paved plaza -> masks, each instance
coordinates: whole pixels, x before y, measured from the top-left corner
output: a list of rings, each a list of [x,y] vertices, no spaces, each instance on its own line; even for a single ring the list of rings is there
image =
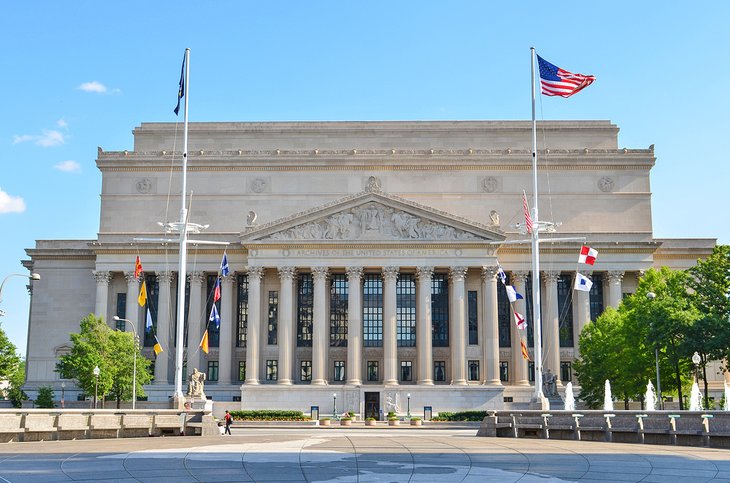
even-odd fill
[[[232,436],[208,437],[165,437],[159,438],[23,443],[7,443],[0,446],[0,482],[118,481],[123,482],[193,482],[256,481],[277,482],[475,482],[626,481],[665,482],[730,481],[730,451],[718,449],[549,440],[494,438],[476,438],[474,429],[388,428],[247,428],[235,427]]]

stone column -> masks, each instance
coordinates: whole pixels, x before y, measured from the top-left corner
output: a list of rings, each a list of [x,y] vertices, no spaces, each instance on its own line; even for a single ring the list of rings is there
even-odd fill
[[[542,277],[544,285],[544,290],[547,300],[543,313],[543,329],[544,345],[543,358],[545,361],[545,370],[550,370],[555,377],[557,385],[561,386],[560,375],[559,327],[559,313],[557,283],[561,272],[553,271],[542,272]]]
[[[105,322],[109,323],[108,310],[108,298],[109,282],[111,281],[112,275],[110,271],[93,271],[93,273],[96,283],[95,313],[97,317],[101,317]]]
[[[234,318],[234,314],[233,307],[235,303],[234,289],[235,274],[229,272],[229,275],[222,277],[221,292],[221,302],[219,348],[219,377],[218,384],[223,385],[227,385],[232,383],[232,367],[233,363],[232,359],[233,349],[233,333],[237,322]]]
[[[171,342],[170,334],[171,302],[171,289],[174,276],[172,272],[166,271],[157,273],[157,278],[159,286],[159,296],[156,335],[164,351],[156,357],[154,379],[154,384],[168,384],[168,370],[170,358],[174,356],[175,351]]]
[[[248,313],[246,343],[246,377],[245,384],[250,385],[255,385],[259,384],[260,371],[259,366],[261,345],[261,282],[264,271],[264,267],[249,267],[247,275],[248,277]]]
[[[134,271],[124,272],[127,283],[126,312],[125,318],[131,321],[127,324],[131,324],[137,329],[137,333],[142,333],[139,327],[139,316],[140,308],[138,303],[138,299],[140,287],[140,282],[134,275]],[[130,331],[133,329],[125,324],[125,331]]]
[[[416,337],[418,361],[418,378],[417,383],[420,385],[433,385],[432,329],[431,306],[432,276],[435,267],[426,266],[422,267],[417,267],[417,295],[418,299],[417,306],[417,330]]]
[[[312,267],[312,271],[314,287],[313,299],[313,329],[312,352],[312,385],[327,385],[326,363],[327,357],[327,303],[327,290],[326,283],[328,275],[328,267]]]
[[[488,385],[501,385],[499,370],[499,339],[497,281],[498,266],[486,266],[481,269],[482,283],[482,294],[484,301],[484,313],[482,317],[483,337],[483,346],[485,379],[484,383]]]
[[[527,362],[522,355],[520,340],[525,337],[526,331],[519,330],[515,322],[513,314],[510,314],[511,340],[512,369],[514,376],[514,385],[529,385],[528,374],[528,366]],[[529,273],[525,271],[512,272],[511,281],[517,292],[521,294],[526,298],[527,297],[526,288],[526,281]],[[519,299],[514,304],[514,309],[524,317],[527,318],[526,309],[526,303],[525,299]]]
[[[348,325],[347,348],[347,385],[362,385],[361,375],[362,360],[362,281],[363,267],[352,266],[347,268],[348,284]]]
[[[575,330],[574,338],[575,336],[574,355],[575,360],[579,357],[579,336],[585,326],[591,321],[590,316],[590,303],[589,292],[577,290],[573,290],[576,319]],[[581,272],[581,274],[589,278],[592,278],[590,272]],[[573,281],[573,287],[575,284],[575,275]]]
[[[202,367],[203,355],[200,345],[203,335],[203,329],[205,326],[202,319],[208,315],[202,315],[203,309],[202,305],[203,291],[203,284],[205,277],[204,272],[193,272],[188,275],[188,279],[190,283],[189,298],[187,350],[187,371],[188,377],[196,367],[200,372],[207,373],[207,367]]]
[[[278,384],[291,385],[294,335],[294,320],[293,316],[294,308],[294,278],[296,274],[296,267],[280,267],[278,270],[281,285],[280,292],[280,305],[278,335],[279,356],[278,361]]]
[[[609,287],[609,306],[617,309],[622,299],[622,281],[625,271],[610,271],[605,274],[605,279]]]
[[[451,371],[452,377],[451,384],[460,385],[466,385],[466,326],[467,322],[466,309],[465,278],[469,267],[458,266],[456,267],[450,267],[449,275],[451,280],[450,295],[450,333]]]
[[[398,361],[397,354],[397,312],[396,289],[399,267],[393,267],[391,266],[382,268],[383,284],[383,347],[384,369],[384,385],[398,385],[398,380],[397,365]]]

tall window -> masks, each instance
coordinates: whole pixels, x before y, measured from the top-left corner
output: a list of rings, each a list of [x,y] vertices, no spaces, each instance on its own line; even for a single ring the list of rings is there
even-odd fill
[[[214,289],[218,275],[207,275],[207,294],[206,309],[204,322],[208,324],[209,347],[219,347],[220,337],[220,327],[216,327],[215,322],[209,321],[209,316],[212,310]],[[216,305],[219,316],[221,311],[221,300],[217,300]],[[230,304],[230,301],[225,302]]]
[[[236,347],[246,347],[247,336],[248,306],[248,291],[249,287],[247,274],[241,274],[237,276],[237,332]]]
[[[333,380],[336,381],[345,381],[345,361],[334,361],[334,375]]]
[[[468,319],[468,341],[469,345],[478,345],[478,316],[477,291],[468,291],[467,297]]]
[[[311,347],[312,343],[313,307],[313,279],[312,275],[308,273],[298,275],[297,310],[297,347]]]
[[[509,380],[509,363],[506,361],[500,361],[499,369],[500,379],[501,382],[508,382]]]
[[[557,283],[558,298],[559,318],[559,325],[560,347],[574,347],[573,324],[573,312],[571,290],[572,292],[572,277],[568,274],[561,274]]]
[[[431,309],[432,317],[432,347],[445,347],[449,345],[449,330],[448,332],[449,318],[448,287],[448,276],[445,274],[434,274],[432,278],[432,305]]]
[[[367,361],[367,380],[373,382],[377,382],[379,379],[379,373],[378,369],[379,365],[378,361]]]
[[[159,292],[159,286],[156,274],[145,274],[145,280],[147,295],[147,305],[143,318],[143,324],[146,328],[146,309],[149,308],[152,320],[153,330],[150,331],[144,330],[144,347],[153,347],[155,343],[154,334],[157,328],[157,323]],[[135,305],[135,309],[137,309],[137,305]]]
[[[347,346],[347,331],[348,309],[348,286],[346,274],[331,274],[330,299],[330,346],[337,347],[342,347]]]
[[[469,381],[479,381],[479,360],[468,360],[468,375]]]
[[[571,362],[567,361],[563,361],[560,365],[560,378],[563,383],[572,382],[572,366]]]
[[[278,360],[266,360],[266,381],[276,381],[278,377]]]
[[[300,380],[304,382],[312,380],[312,361],[307,360],[305,361],[301,361],[300,370]]]
[[[239,368],[238,373],[238,380],[241,381],[245,381],[246,377],[246,361],[239,361],[238,368]]]
[[[126,319],[126,293],[117,293],[116,306],[116,315],[121,319]],[[122,320],[117,320],[115,324],[115,329],[122,331],[126,331],[126,322]]]
[[[590,307],[590,315],[592,322],[604,311],[603,288],[603,279],[599,276],[595,276],[592,278],[593,284],[589,293]]]
[[[534,383],[535,381],[535,366],[533,361],[529,361],[528,364],[528,381]]]
[[[446,379],[445,361],[434,361],[434,380],[438,382],[444,382]]]
[[[383,283],[380,274],[364,274],[363,299],[363,346],[368,347],[377,347],[382,346],[383,314]]]
[[[401,361],[401,381],[411,381],[412,379],[412,361]]]
[[[218,381],[219,367],[219,362],[217,361],[208,361],[207,376],[207,380],[210,381]]]
[[[511,347],[511,322],[512,316],[510,303],[504,286],[505,285],[498,281],[497,285],[498,321],[499,347]],[[509,275],[507,275],[507,284],[510,284]]]
[[[267,328],[268,340],[268,345],[276,345],[277,343],[278,308],[278,291],[268,291],[268,324]]]
[[[400,347],[414,347],[416,344],[416,286],[413,274],[400,274],[396,284],[396,303],[397,325],[397,345]]]

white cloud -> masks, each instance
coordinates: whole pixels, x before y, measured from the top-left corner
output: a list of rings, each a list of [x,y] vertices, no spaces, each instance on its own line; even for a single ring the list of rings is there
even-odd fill
[[[66,129],[68,128],[68,124],[66,120],[62,118],[61,118],[56,123],[58,127]]]
[[[59,131],[55,130],[43,130],[42,135],[31,135],[27,134],[21,135],[15,135],[13,139],[13,144],[17,144],[31,141],[40,146],[45,147],[50,147],[60,145],[65,143],[65,135]]]
[[[9,213],[21,213],[25,211],[26,207],[25,203],[22,197],[12,196],[5,192],[0,187],[0,214]]]
[[[102,93],[107,93],[107,87],[101,83],[97,81],[92,81],[90,82],[86,82],[81,84],[78,88],[83,91],[87,92]]]
[[[81,167],[79,163],[73,160],[66,160],[54,165],[54,168],[60,171],[67,172],[75,172],[80,171]]]
[[[17,144],[34,140],[37,136],[29,135],[15,135],[13,139],[13,144]]]

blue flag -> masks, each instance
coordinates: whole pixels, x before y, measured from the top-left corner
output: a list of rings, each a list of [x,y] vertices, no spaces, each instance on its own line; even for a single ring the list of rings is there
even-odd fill
[[[211,322],[215,324],[216,329],[220,329],[220,317],[218,313],[217,308],[215,304],[213,304],[210,315],[209,320]]]
[[[177,104],[174,110],[174,114],[178,115],[180,107],[180,100],[184,97],[185,93],[185,57],[184,55],[182,66],[177,100]]]
[[[220,269],[223,277],[229,275],[229,268],[227,260],[227,255],[225,251],[222,259]]]
[[[150,333],[153,328],[153,325],[151,313],[148,306],[147,310],[146,319],[146,324],[145,329],[147,333]]]

